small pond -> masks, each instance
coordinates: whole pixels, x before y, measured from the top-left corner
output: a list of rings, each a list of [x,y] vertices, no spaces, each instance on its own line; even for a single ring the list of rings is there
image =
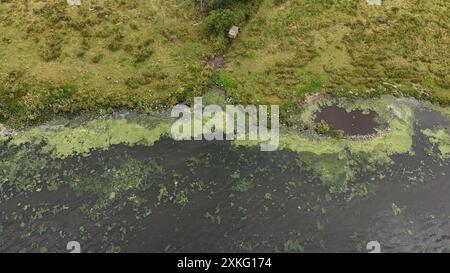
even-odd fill
[[[380,124],[376,121],[378,116],[376,112],[372,111],[364,111],[360,109],[356,109],[348,112],[343,108],[334,105],[332,106],[327,106],[321,109],[316,115],[315,122],[319,122],[324,121],[334,129],[337,130],[343,130],[347,136],[361,136],[374,134],[376,133],[376,129]]]

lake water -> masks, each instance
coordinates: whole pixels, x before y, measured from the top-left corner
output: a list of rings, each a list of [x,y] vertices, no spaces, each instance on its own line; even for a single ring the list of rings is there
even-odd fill
[[[419,107],[416,111],[417,120],[413,142],[413,153],[392,156],[393,164],[363,169],[356,173],[350,186],[367,185],[367,193],[360,196],[356,192],[332,193],[298,158],[306,155],[284,150],[270,153],[260,152],[258,147],[236,147],[227,142],[177,142],[165,137],[152,146],[136,146],[116,145],[107,150],[93,151],[89,157],[75,156],[62,160],[56,160],[40,153],[39,147],[13,148],[4,145],[0,146],[4,162],[17,161],[19,168],[2,169],[0,187],[5,194],[0,199],[0,252],[66,252],[67,241],[80,241],[82,252],[124,251],[171,252],[275,252],[367,252],[366,245],[368,241],[380,241],[382,252],[421,251],[450,252],[450,185],[449,181],[450,161],[439,157],[427,138],[421,133],[421,129],[439,126],[450,127],[450,121],[435,111]],[[323,110],[317,118],[324,119],[351,135],[374,133],[376,113],[364,114],[358,110],[349,113],[332,106]],[[28,188],[35,188],[34,192],[14,191],[15,184],[20,182]],[[49,180],[60,186],[54,189],[44,186]]]

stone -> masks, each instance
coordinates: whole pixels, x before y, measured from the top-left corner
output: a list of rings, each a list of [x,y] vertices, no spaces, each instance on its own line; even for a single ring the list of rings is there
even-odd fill
[[[80,6],[81,4],[81,0],[67,0],[67,4],[70,6]]]
[[[367,3],[370,5],[380,5],[382,4],[382,0],[367,0]]]

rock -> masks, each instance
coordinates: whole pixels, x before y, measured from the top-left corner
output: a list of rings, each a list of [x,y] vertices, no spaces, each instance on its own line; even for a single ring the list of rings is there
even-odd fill
[[[370,5],[380,5],[382,4],[382,0],[367,0],[367,3]]]
[[[8,128],[2,124],[0,124],[0,137],[7,137],[11,136],[14,132],[14,130]]]
[[[67,0],[67,4],[70,6],[80,6],[81,4],[81,0]]]

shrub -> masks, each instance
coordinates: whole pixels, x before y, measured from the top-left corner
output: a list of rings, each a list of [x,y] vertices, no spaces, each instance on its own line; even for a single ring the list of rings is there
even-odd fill
[[[223,35],[219,35],[213,39],[212,40],[212,47],[215,53],[216,52],[218,54],[225,53],[230,43],[230,40],[225,37],[227,36]]]
[[[208,35],[217,37],[218,36],[224,36],[229,29],[235,22],[237,18],[236,14],[230,9],[219,9],[211,12],[205,19],[204,24],[205,30]]]
[[[61,56],[62,50],[62,44],[63,40],[59,37],[55,36],[51,36],[48,40],[47,43],[44,48],[42,54],[43,59],[48,62],[56,59]]]
[[[96,64],[100,62],[104,57],[104,55],[102,54],[98,54],[92,57],[92,62]]]
[[[321,122],[316,124],[315,127],[316,134],[317,133],[323,135],[327,135],[331,132],[331,128],[330,127],[326,122],[322,121]]]
[[[314,130],[315,128],[315,132],[319,134],[331,137],[338,139],[344,139],[346,135],[344,131],[340,129],[335,129],[333,128],[328,124],[324,121],[320,121],[322,122],[316,124]]]
[[[138,46],[138,47],[134,55],[135,61],[135,63],[139,63],[143,62],[149,58],[153,53],[153,49],[147,46]]]
[[[342,139],[345,138],[345,132],[343,130],[339,129],[337,130],[333,130],[333,136],[338,139]]]
[[[55,3],[47,3],[41,8],[35,11],[37,14],[41,15],[53,24],[56,24],[62,21],[66,21],[68,18],[66,11],[67,4],[63,1],[59,1]]]
[[[110,42],[108,46],[108,49],[112,51],[117,51],[121,49],[122,47],[123,38],[124,38],[123,34],[119,32],[117,32],[114,36],[113,38]]]
[[[253,1],[254,3],[254,0],[204,0],[204,6],[209,10],[213,10],[226,8],[241,3],[245,3]]]
[[[142,44],[138,45],[138,46],[134,54],[135,62],[136,63],[138,63],[146,61],[154,52],[152,46],[152,45],[154,42],[154,40],[152,39],[146,39]]]

